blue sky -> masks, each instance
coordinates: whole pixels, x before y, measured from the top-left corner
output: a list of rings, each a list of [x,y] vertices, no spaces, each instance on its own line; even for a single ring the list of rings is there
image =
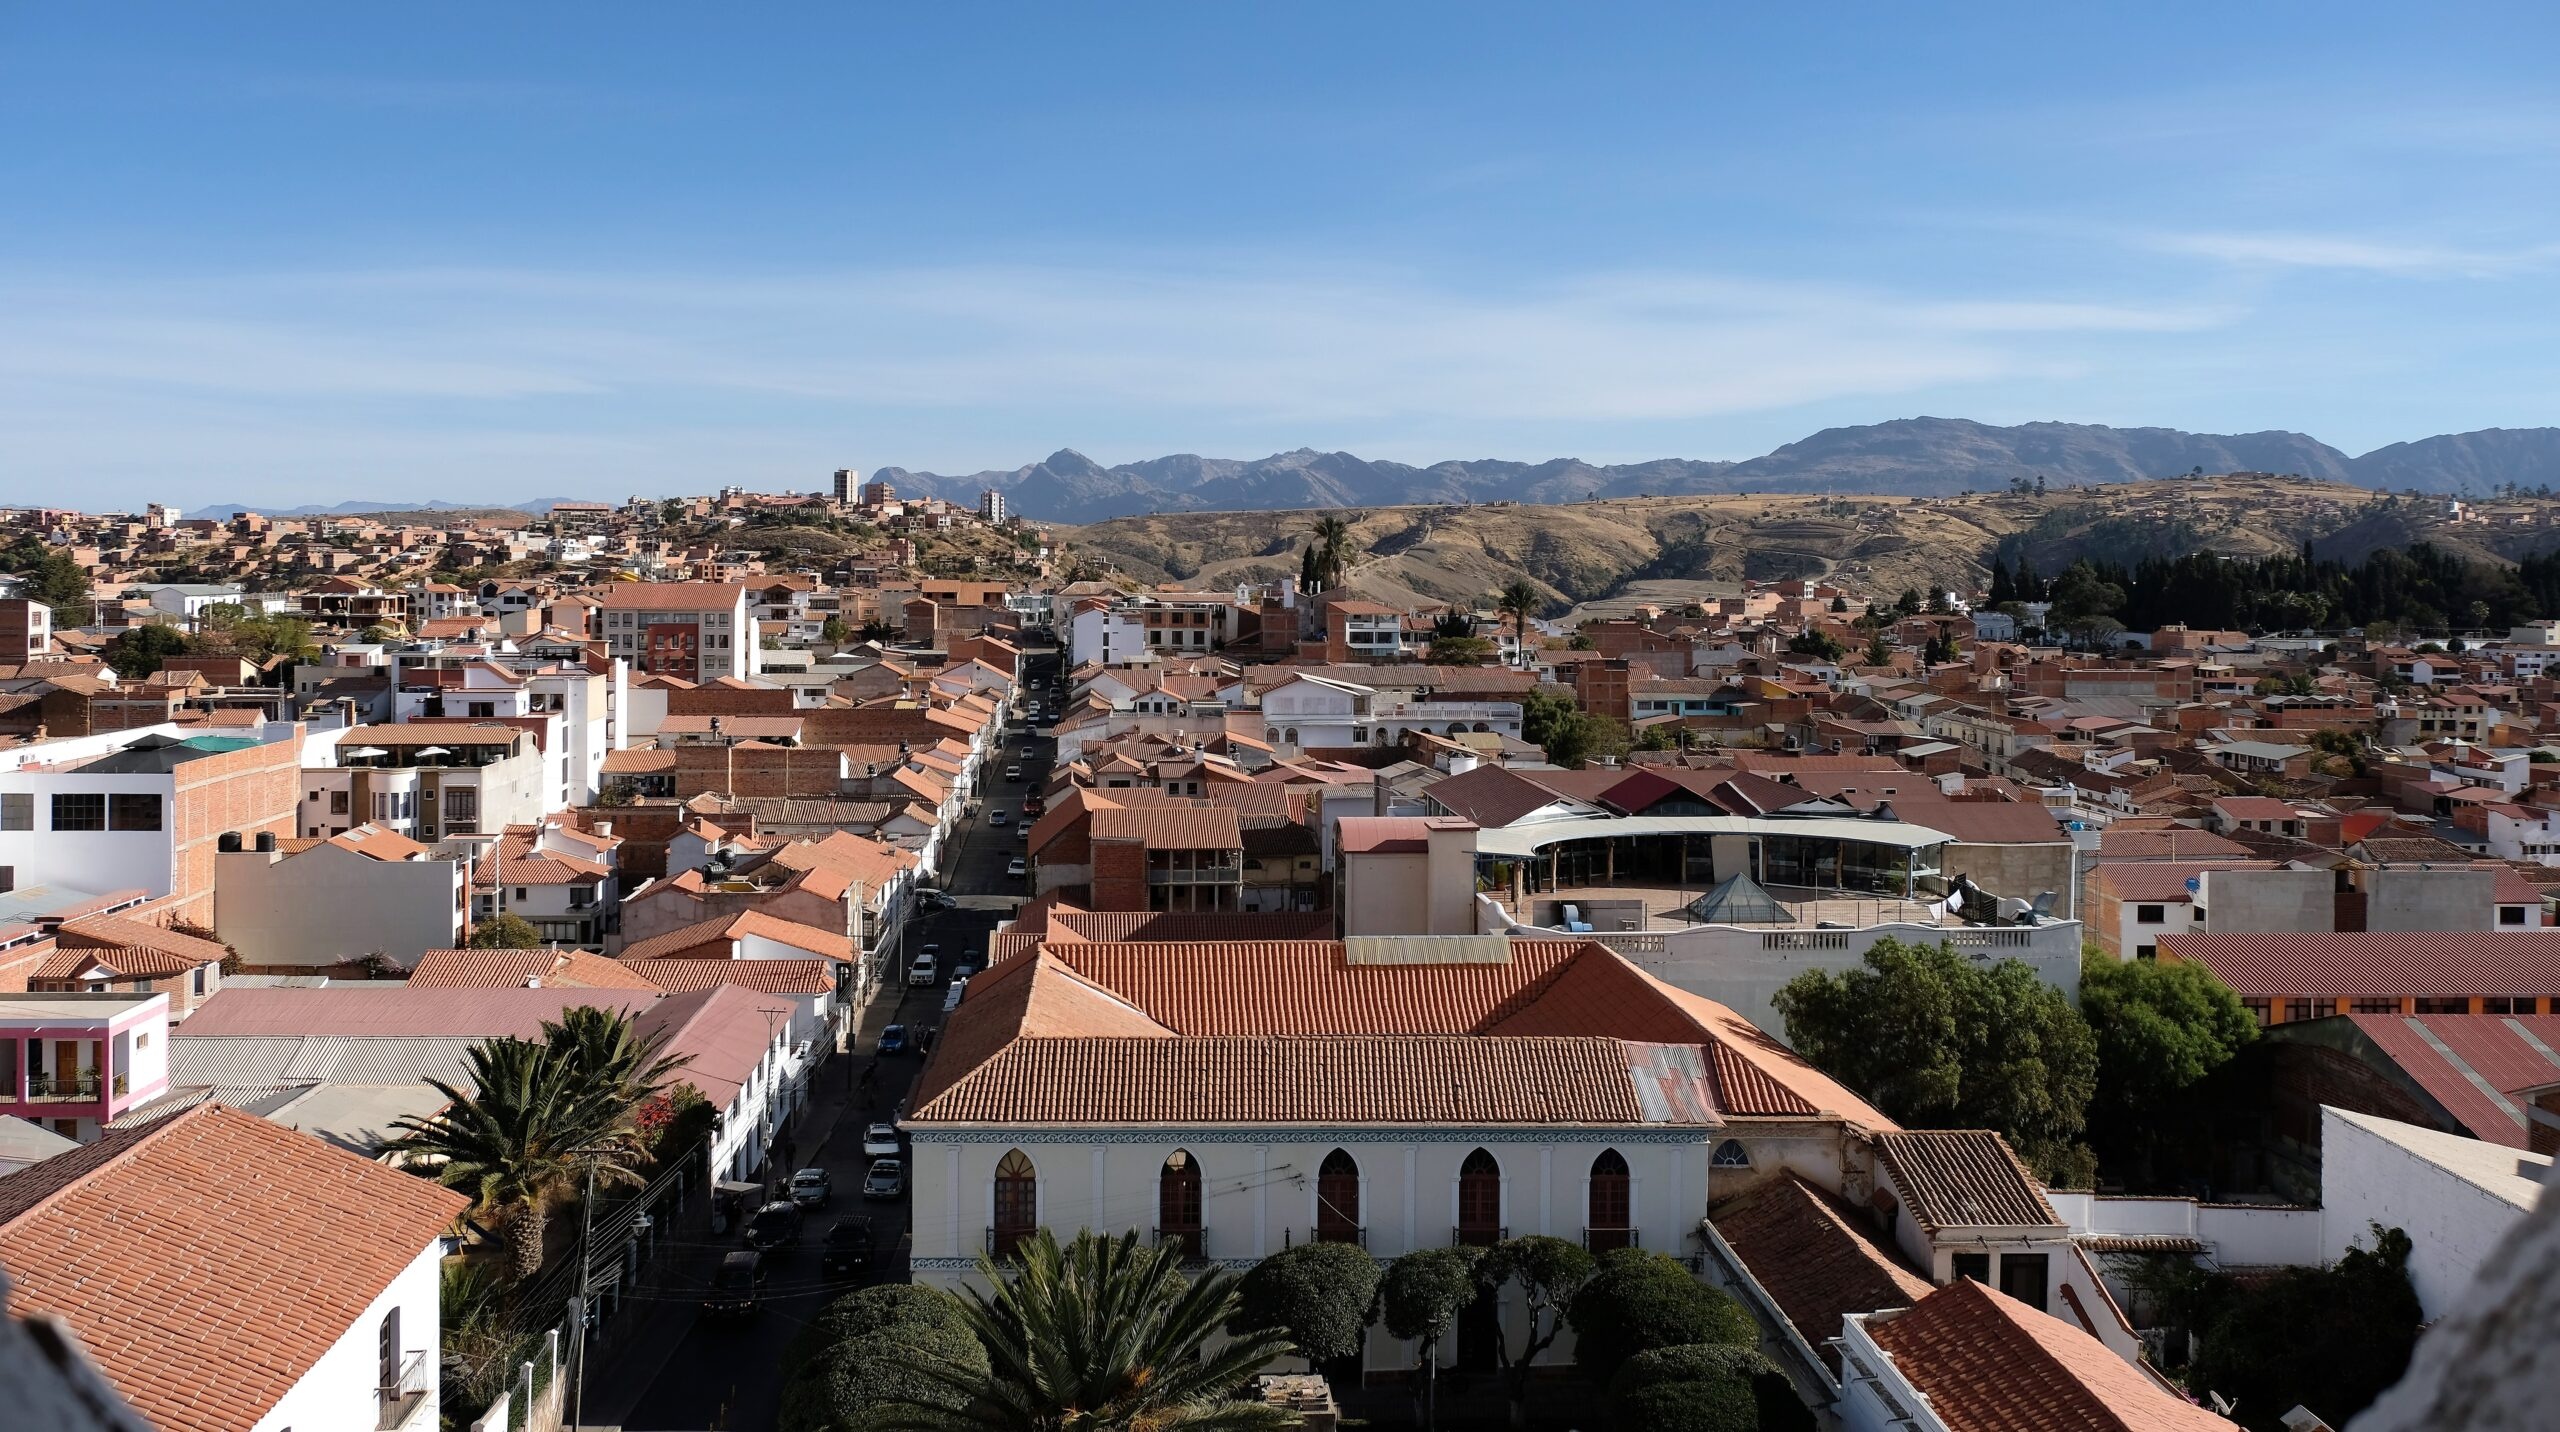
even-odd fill
[[[1071,445],[1107,463],[1182,450],[1243,457],[1306,444],[1395,459],[1745,457],[1829,425],[1931,415],[2307,431],[2352,452],[2440,431],[2560,423],[2560,89],[2551,84],[2555,6],[1316,5],[762,7],[334,5],[0,8],[0,502],[461,500],[819,486],[833,467],[1006,468]]]

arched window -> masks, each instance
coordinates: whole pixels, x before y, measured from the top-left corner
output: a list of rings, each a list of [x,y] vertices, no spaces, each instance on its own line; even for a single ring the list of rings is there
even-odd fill
[[[1585,1243],[1595,1252],[1630,1246],[1636,1241],[1631,1218],[1631,1180],[1628,1164],[1613,1148],[1598,1154],[1590,1168]]]
[[[1037,1177],[1033,1163],[1017,1148],[1005,1153],[995,1171],[990,1250],[997,1257],[1009,1256],[1019,1243],[1030,1237],[1038,1226]]]
[[[1185,1151],[1177,1150],[1168,1156],[1160,1172],[1158,1238],[1159,1246],[1179,1247],[1186,1261],[1205,1257],[1203,1238],[1203,1184],[1198,1162]]]
[[[1284,730],[1284,739],[1286,743],[1293,746],[1297,744],[1299,737],[1297,728],[1291,727]]]
[[[1727,1139],[1718,1145],[1711,1156],[1711,1168],[1747,1168],[1751,1166],[1750,1156],[1739,1140]]]
[[[1497,1160],[1486,1149],[1478,1148],[1469,1154],[1462,1164],[1458,1181],[1457,1223],[1454,1242],[1465,1246],[1488,1246],[1501,1240],[1501,1171]]]
[[[1345,1151],[1337,1148],[1322,1160],[1318,1174],[1315,1237],[1318,1241],[1365,1243],[1361,1219],[1361,1174],[1355,1159]]]

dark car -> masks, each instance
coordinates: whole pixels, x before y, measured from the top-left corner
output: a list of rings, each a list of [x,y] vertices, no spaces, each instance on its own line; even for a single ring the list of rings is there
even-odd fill
[[[873,1234],[869,1219],[846,1218],[835,1220],[826,1233],[821,1265],[823,1276],[842,1277],[858,1275],[869,1269],[873,1244]]]
[[[792,1201],[804,1209],[823,1207],[832,1201],[832,1185],[829,1173],[824,1168],[810,1167],[795,1171],[790,1182],[789,1193]]]
[[[701,1305],[703,1314],[713,1316],[742,1316],[756,1313],[765,1276],[762,1253],[751,1250],[728,1252],[715,1272]]]
[[[908,1046],[908,1032],[904,1024],[893,1024],[884,1028],[878,1041],[877,1052],[881,1054],[896,1054],[905,1052]]]
[[[770,1251],[784,1247],[796,1241],[801,1230],[802,1216],[801,1206],[787,1198],[766,1203],[751,1219],[746,1230],[745,1239],[750,1246],[759,1251]]]

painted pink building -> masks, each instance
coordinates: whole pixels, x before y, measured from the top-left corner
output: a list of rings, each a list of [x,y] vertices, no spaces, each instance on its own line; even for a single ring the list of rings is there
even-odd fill
[[[0,1114],[17,1116],[84,1143],[96,1140],[105,1124],[168,1091],[169,997],[159,993],[16,993],[0,995]]]

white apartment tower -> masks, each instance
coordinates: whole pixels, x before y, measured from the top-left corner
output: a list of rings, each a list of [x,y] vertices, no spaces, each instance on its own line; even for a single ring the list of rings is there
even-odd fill
[[[995,489],[987,489],[982,491],[979,501],[979,514],[982,520],[990,524],[1002,524],[1006,518],[1006,505],[1003,493]]]

